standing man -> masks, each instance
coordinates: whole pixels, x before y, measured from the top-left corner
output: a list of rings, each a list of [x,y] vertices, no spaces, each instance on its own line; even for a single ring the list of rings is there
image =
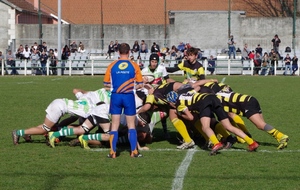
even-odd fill
[[[104,78],[104,86],[111,89],[112,94],[111,95],[110,109],[109,111],[112,118],[112,122],[110,136],[110,153],[108,154],[108,158],[116,158],[117,154],[116,149],[118,138],[118,130],[120,123],[120,118],[122,113],[126,114],[126,119],[128,127],[128,135],[130,143],[131,149],[130,157],[142,157],[142,155],[138,152],[137,147],[137,133],[135,127],[136,110],[135,101],[135,97],[134,90],[142,87],[143,80],[139,66],[128,59],[130,51],[130,46],[126,43],[121,43],[119,49],[120,59],[113,62],[109,65],[106,71]]]
[[[7,64],[8,65],[10,65],[12,69],[11,75],[17,75],[17,71],[15,67],[16,67],[15,62],[15,56],[13,55],[11,50],[8,50],[8,52],[6,56]]]
[[[272,42],[274,51],[277,53],[279,49],[279,45],[281,42],[281,41],[278,36],[277,33],[271,41]]]
[[[228,45],[229,49],[228,54],[230,60],[231,54],[233,54],[233,59],[235,59],[236,53],[235,45],[236,43],[234,40],[233,35],[230,35],[230,38],[228,40]]]

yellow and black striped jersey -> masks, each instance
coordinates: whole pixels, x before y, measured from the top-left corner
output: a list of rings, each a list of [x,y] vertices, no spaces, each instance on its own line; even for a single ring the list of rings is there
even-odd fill
[[[203,93],[217,93],[221,91],[226,92],[231,92],[233,91],[229,85],[223,83],[213,82],[208,82],[201,86],[200,92]]]
[[[225,111],[235,113],[242,116],[245,116],[246,109],[245,108],[252,97],[252,96],[240,94],[241,93],[229,92],[223,92],[221,91],[216,94],[217,96],[221,101]]]
[[[202,109],[207,106],[207,104],[205,100],[208,96],[216,96],[211,94],[205,93],[193,93],[195,94],[190,93],[186,93],[180,95],[177,102],[176,103],[176,107],[178,112],[183,112],[187,107],[190,111],[198,113],[201,112]]]
[[[166,96],[169,92],[173,91],[173,86],[175,82],[171,82],[173,83],[165,83],[158,86],[154,91],[152,95],[148,95],[145,103],[148,103],[152,105],[154,104],[157,105],[168,105],[168,100],[167,102]]]
[[[204,69],[202,64],[197,61],[196,62],[195,64],[191,64],[189,61],[185,60],[178,64],[178,68],[181,70],[183,70],[185,75],[186,79],[200,80],[205,79]]]

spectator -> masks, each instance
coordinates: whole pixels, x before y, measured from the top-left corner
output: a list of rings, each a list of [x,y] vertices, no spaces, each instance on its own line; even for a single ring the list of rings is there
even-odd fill
[[[85,51],[85,50],[84,46],[82,42],[79,43],[78,52],[80,53],[84,53]]]
[[[278,52],[279,48],[279,43],[280,45],[281,41],[277,34],[276,34],[272,40],[271,40],[273,47],[274,51]]]
[[[259,53],[262,57],[262,51],[263,51],[260,45],[261,44],[258,44],[255,50],[255,53]]]
[[[118,53],[117,52],[119,51],[120,45],[118,42],[118,40],[115,40],[114,48],[114,52]]]
[[[70,45],[70,49],[71,53],[73,53],[77,52],[78,47],[75,41],[73,41]]]
[[[25,45],[25,47],[23,51],[23,58],[27,60],[27,62],[30,58],[31,52],[29,48],[28,49],[28,45]]]
[[[285,70],[284,75],[289,75],[287,73],[289,68],[290,74],[291,76],[293,74],[291,60],[292,62],[292,59],[288,53],[284,59],[285,65]]]
[[[40,60],[42,73],[44,75],[48,74],[46,72],[46,66],[48,58],[48,54],[47,56],[46,51],[43,51],[41,55],[40,56]]]
[[[34,42],[33,48],[36,49],[38,48],[38,46],[37,42]]]
[[[294,55],[294,57],[292,59],[292,68],[293,72],[292,75],[295,75],[295,73],[298,69],[298,59],[296,55]]]
[[[43,42],[42,45],[42,50],[39,51],[42,52],[44,51],[47,52],[48,50],[47,51],[47,46],[46,42]]]
[[[56,57],[57,59],[58,55],[58,51],[55,47],[53,54],[54,52],[54,54]]]
[[[235,43],[233,35],[230,35],[230,37],[228,41],[228,45],[229,49],[228,53],[229,59],[231,58],[231,54],[233,54],[233,59],[235,59],[236,53],[235,47],[236,41]]]
[[[177,47],[178,50],[182,52],[184,52],[185,48],[185,44],[182,42],[181,41]]]
[[[151,53],[156,53],[156,54],[160,53],[160,49],[159,45],[156,44],[156,42],[153,42],[153,44],[151,48]]]
[[[18,59],[22,59],[21,60],[25,57],[23,55],[24,49],[22,43],[17,50],[16,54],[16,58]]]
[[[135,41],[132,48],[131,52],[134,53],[136,53],[140,51],[140,47],[138,41]]]
[[[181,51],[177,48],[176,47],[174,44],[171,48],[170,52],[169,52],[171,56],[171,57],[175,57],[176,56],[176,52],[179,51]]]
[[[8,65],[10,65],[12,69],[11,75],[16,75],[18,74],[16,68],[15,61],[15,57],[12,53],[11,50],[8,50],[8,52],[6,56],[7,64]]]
[[[111,59],[111,54],[115,52],[114,43],[112,40],[108,46],[107,56],[106,59],[109,59],[107,58]]]
[[[254,65],[254,75],[258,75],[259,73],[259,71],[261,68],[262,57],[259,52],[257,52],[254,57],[254,61],[253,59]],[[254,51],[253,52],[254,54]]]
[[[254,60],[255,56],[255,54],[254,50],[252,50],[249,55],[249,59]]]
[[[270,75],[274,75],[274,70],[275,64],[278,65],[279,56],[276,51],[273,50],[272,55],[270,57],[271,62],[270,71]]]
[[[30,57],[31,63],[31,71],[32,75],[35,75],[36,73],[37,68],[38,64],[38,62],[40,59],[40,57],[38,53],[37,54],[38,49],[34,49]]]
[[[208,72],[209,70],[212,76],[215,70],[215,62],[217,59],[212,56],[214,55],[210,55],[210,57],[208,61]]]
[[[58,61],[56,56],[55,56],[54,52],[50,52],[52,53],[49,53],[50,61],[50,68],[51,66],[52,75],[57,75],[57,70],[56,65],[57,67],[57,61]]]
[[[140,52],[141,53],[148,53],[148,46],[143,39],[142,41],[141,39]]]
[[[185,50],[186,50],[190,49],[192,47],[189,42],[186,42],[185,47],[184,51]]]
[[[61,71],[61,75],[64,75],[65,65],[66,61],[67,63],[68,58],[70,55],[70,50],[68,46],[66,45],[65,45],[62,51],[61,59],[62,61],[61,68],[62,66]]]
[[[267,75],[268,73],[267,72],[269,65],[270,61],[269,56],[267,52],[265,52],[263,57],[262,58],[262,67],[260,75]]]
[[[247,42],[244,46],[243,50],[242,51],[242,62],[245,60],[249,60],[249,55],[251,52],[251,51],[248,47],[248,46]]]

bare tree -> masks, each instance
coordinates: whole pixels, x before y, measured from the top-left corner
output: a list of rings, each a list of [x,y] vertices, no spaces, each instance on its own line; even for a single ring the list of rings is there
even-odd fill
[[[256,15],[259,15],[265,17],[292,17],[293,15],[293,0],[237,0],[241,3],[246,4],[247,7],[248,5],[249,11],[250,12],[255,13],[256,11]]]

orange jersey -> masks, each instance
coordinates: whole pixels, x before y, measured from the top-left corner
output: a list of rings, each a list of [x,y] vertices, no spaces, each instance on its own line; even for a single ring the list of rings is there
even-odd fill
[[[127,59],[120,59],[111,63],[108,67],[105,74],[104,79],[104,84],[106,85],[110,84],[112,93],[133,93],[135,84],[139,84],[143,83],[142,76],[139,66],[135,63]]]

